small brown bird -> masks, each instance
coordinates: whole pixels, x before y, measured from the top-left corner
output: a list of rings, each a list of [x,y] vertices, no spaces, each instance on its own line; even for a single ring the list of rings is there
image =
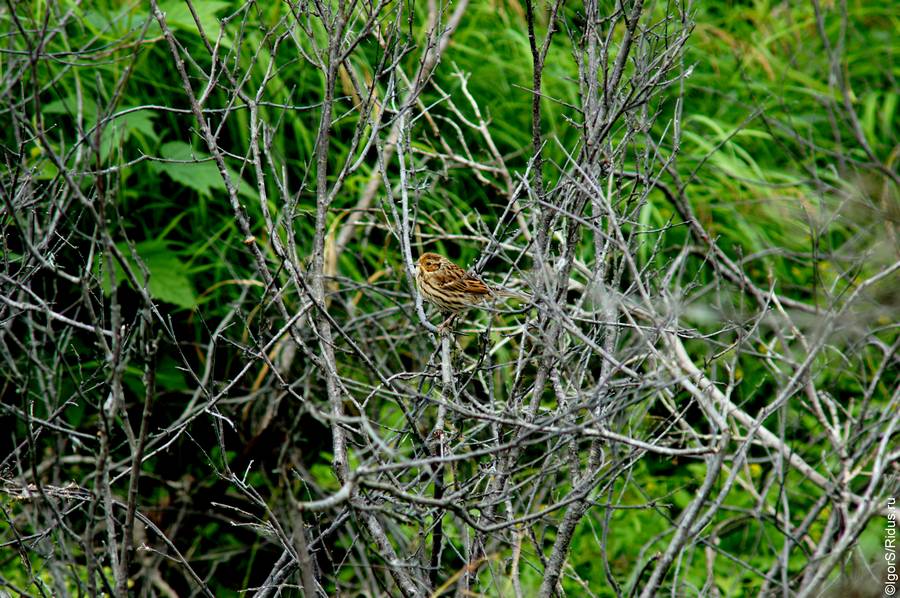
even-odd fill
[[[433,253],[424,253],[418,258],[416,280],[418,290],[425,300],[435,305],[443,312],[449,312],[449,316],[438,328],[444,331],[458,314],[492,297],[501,298],[511,297],[528,301],[528,297],[522,294],[491,288],[479,278],[467,272],[443,256]]]

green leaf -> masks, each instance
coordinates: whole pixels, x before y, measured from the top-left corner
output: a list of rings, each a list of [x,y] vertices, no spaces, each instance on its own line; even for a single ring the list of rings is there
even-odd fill
[[[879,111],[880,119],[881,132],[886,142],[889,141],[896,130],[894,123],[896,107],[900,97],[897,93],[891,92],[887,92],[881,108]]]
[[[230,6],[229,2],[217,0],[195,0],[193,6],[205,34],[211,43],[215,43],[219,35],[221,26],[216,13]],[[197,25],[191,12],[184,0],[168,0],[160,4],[160,10],[165,14],[166,22],[171,28],[191,32],[197,32]],[[229,38],[226,34],[222,39],[225,46],[230,46]],[[154,27],[158,30],[158,24]]]
[[[154,141],[158,141],[158,136],[154,129],[154,119],[156,115],[152,112],[148,110],[143,110],[132,112],[115,120],[116,123],[122,122],[124,130],[130,135],[136,132],[141,134]]]
[[[178,160],[183,162],[168,162],[154,163],[153,167],[159,172],[163,172],[174,181],[194,190],[207,197],[212,197],[213,191],[226,192],[227,189],[216,164],[207,154],[194,150],[186,143],[178,141],[166,143],[160,148],[161,157],[171,160]],[[241,178],[236,172],[229,168],[227,170],[233,182],[239,185],[238,190],[240,194],[253,198],[258,198],[256,191]]]
[[[113,120],[107,124],[103,131],[101,141],[101,158],[104,162],[109,156],[111,151],[119,146],[131,137],[133,133],[138,133],[155,142],[159,139],[153,127],[153,114],[147,111],[140,111],[131,113]]]
[[[42,105],[42,112],[46,114],[69,114],[74,116],[78,110],[78,98],[73,94],[60,99],[49,102]],[[81,102],[83,112],[86,117],[96,115],[97,109],[97,105],[91,97],[87,96],[83,96]]]
[[[74,119],[78,113],[79,105],[78,100],[74,93],[65,97],[42,105],[42,114],[67,115]],[[84,120],[83,123],[86,128],[92,127],[97,120],[98,112],[98,108],[96,102],[89,96],[84,95],[81,100],[81,112]]]
[[[137,251],[144,262],[151,275],[149,288],[151,297],[186,308],[193,308],[196,304],[196,297],[185,267],[180,260],[175,252],[171,251],[163,241],[150,241],[138,245]]]
[[[187,267],[165,241],[152,240],[139,243],[135,246],[135,251],[149,273],[150,277],[148,290],[152,298],[189,309],[196,306],[196,295],[187,272]],[[119,243],[117,246],[139,278],[142,276],[142,270],[131,257],[131,251],[126,243]],[[108,295],[111,291],[109,276],[104,272],[100,273],[98,265],[98,273],[104,293]],[[125,274],[119,264],[114,262],[116,282],[125,281]]]

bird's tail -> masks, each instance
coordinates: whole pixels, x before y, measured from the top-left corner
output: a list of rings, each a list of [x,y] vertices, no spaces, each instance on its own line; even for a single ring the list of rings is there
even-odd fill
[[[511,298],[526,303],[531,301],[532,297],[526,293],[521,292],[517,291],[512,291],[504,289],[494,289],[496,296],[500,298]]]

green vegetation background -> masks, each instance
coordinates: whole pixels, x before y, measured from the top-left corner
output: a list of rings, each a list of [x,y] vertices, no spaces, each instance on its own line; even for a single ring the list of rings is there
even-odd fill
[[[811,2],[699,2],[685,62],[694,69],[685,82],[683,142],[677,166],[697,216],[733,258],[763,253],[746,270],[764,288],[774,279],[783,294],[810,302],[850,289],[867,271],[842,249],[873,245],[885,224],[864,211],[830,222],[822,190],[815,186],[811,172],[836,187],[879,197],[886,183],[863,169],[842,167],[841,160],[869,162],[847,125],[833,122],[827,110],[829,65],[817,33]],[[151,294],[169,307],[175,326],[187,338],[205,339],[226,307],[242,293],[255,274],[214,163],[186,164],[140,161],[124,168],[116,195],[118,220],[151,272]],[[529,156],[531,63],[523,7],[515,0],[472,2],[434,78],[450,94],[460,90],[456,71],[467,74],[469,90],[490,119],[492,136],[511,167],[523,173]],[[898,158],[898,75],[894,42],[900,23],[895,3],[849,0],[843,72],[847,76],[863,134],[882,165],[895,170]],[[190,511],[179,538],[185,555],[205,575],[217,596],[260,582],[279,554],[252,532],[206,513]],[[142,155],[179,159],[206,156],[190,116],[141,109],[119,119],[104,132],[103,165],[123,165]],[[477,180],[467,169],[433,173],[433,184],[422,197],[424,239],[465,237],[473,212],[491,224],[504,202],[501,189]],[[215,474],[219,459],[237,459],[237,455],[204,454],[195,447],[216,445],[206,439],[186,440],[152,463],[140,497],[143,508],[163,510],[181,500],[177,493],[214,497],[228,489]],[[118,109],[147,105],[188,108],[171,57],[157,27],[152,24]],[[383,273],[402,271],[401,257],[386,235],[377,231],[347,248],[336,270],[350,281],[378,280],[385,293],[385,308],[406,300],[403,277],[382,278]],[[609,539],[613,572],[623,575],[634,570],[640,547],[670,525],[664,508],[615,512],[617,535]],[[282,120],[273,147],[290,164],[293,189],[312,158],[319,113],[311,108],[267,113]],[[147,11],[110,0],[81,4],[82,19],[70,35],[103,43],[141,24]],[[691,498],[698,479],[690,463],[646,459],[634,472],[646,490],[677,509]],[[320,99],[323,77],[300,59],[285,64],[269,86],[268,101],[313,107]],[[603,566],[597,558],[593,519],[605,516],[599,510],[587,516],[573,543],[569,566],[600,596],[610,595]],[[719,533],[729,551],[760,571],[771,566],[772,550],[759,550],[759,543],[780,542],[766,523],[758,522]],[[545,94],[568,103],[577,103],[578,91],[566,37],[558,35],[545,72]],[[62,130],[72,129],[76,68],[48,87],[43,116]],[[300,434],[303,459],[325,489],[334,488],[324,428],[308,427]],[[86,129],[126,63],[109,59],[84,81]],[[176,413],[191,385],[172,357],[163,358],[159,381],[161,410]],[[180,42],[196,57],[209,58],[182,3],[171,0],[162,4]],[[544,103],[545,134],[568,145],[577,135],[561,102]],[[831,368],[825,356],[817,374],[835,396],[856,391],[865,381],[846,375],[843,362]],[[357,202],[374,162],[352,176],[333,207],[335,228]],[[218,18],[233,11],[236,2],[196,0],[200,18],[214,38]],[[254,182],[244,176],[240,191],[263,245],[266,237]],[[653,196],[641,216],[642,224],[662,226],[677,216],[661,196]],[[221,134],[239,148],[248,146],[248,114],[237,110]],[[749,401],[765,382],[764,366],[748,360],[740,373]],[[440,240],[430,246],[468,264],[480,247]],[[332,160],[342,164],[352,118],[335,123]],[[724,595],[750,594],[758,578],[717,579]],[[792,433],[815,454],[815,422],[795,421]],[[308,253],[314,218],[299,218],[295,237],[301,254]],[[684,228],[668,230],[660,260],[687,242]],[[252,473],[247,481],[273,496],[283,490],[263,473]],[[285,2],[259,4],[268,24],[283,16]],[[69,409],[69,424],[89,431],[93,414]],[[830,35],[839,35],[836,2],[823,2]],[[218,356],[220,371],[228,371],[242,356],[238,351]],[[56,175],[35,144],[30,158],[42,164],[42,178]],[[17,559],[0,558],[4,577],[16,580]],[[300,194],[298,210],[315,210],[314,189]],[[662,100],[657,128],[666,126],[673,102]],[[548,163],[565,160],[555,143],[546,144]],[[879,528],[862,537],[863,548],[876,549]],[[243,47],[251,53],[261,34],[250,28]],[[702,563],[686,563],[695,573],[700,586],[705,576]],[[271,454],[259,450],[252,455],[262,470]],[[139,395],[141,371],[134,371],[128,381]],[[415,144],[427,151],[431,144],[424,129]],[[44,64],[41,80],[52,81],[55,67]],[[45,3],[33,2],[35,22],[39,22]],[[580,586],[566,577],[566,589],[579,596]],[[530,571],[532,588],[540,583],[539,572]],[[235,178],[242,178],[239,162],[231,163]],[[180,490],[162,481],[183,480]],[[250,75],[259,81],[263,62]],[[270,207],[275,214],[282,208],[274,198]],[[337,113],[351,105],[345,98]]]

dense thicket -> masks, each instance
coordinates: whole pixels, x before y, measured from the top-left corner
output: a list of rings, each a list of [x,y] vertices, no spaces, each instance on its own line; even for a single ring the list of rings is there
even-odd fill
[[[900,484],[898,360],[898,66],[895,62],[897,6],[859,0],[795,2],[431,1],[9,0],[0,8],[2,163],[0,167],[0,595],[369,595],[614,596],[843,595],[851,588],[880,595],[888,576],[886,538]],[[440,253],[495,285],[528,293],[529,301],[493,301],[463,316],[448,334],[435,327],[444,318],[415,291],[415,260],[425,250]]]

